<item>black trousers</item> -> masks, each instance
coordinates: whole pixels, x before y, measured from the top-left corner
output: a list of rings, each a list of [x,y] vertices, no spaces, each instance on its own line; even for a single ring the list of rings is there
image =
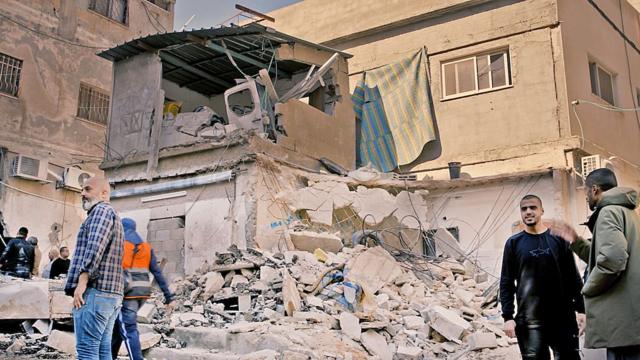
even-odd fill
[[[574,321],[563,325],[555,324],[553,326],[531,325],[521,322],[517,322],[516,329],[516,335],[523,360],[551,360],[550,349],[553,350],[555,360],[580,360],[578,332],[577,325]]]

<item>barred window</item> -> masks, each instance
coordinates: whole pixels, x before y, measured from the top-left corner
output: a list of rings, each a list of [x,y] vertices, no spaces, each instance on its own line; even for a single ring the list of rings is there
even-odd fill
[[[103,91],[91,86],[84,84],[80,84],[80,88],[78,104],[77,117],[101,124],[106,125],[109,111],[109,102],[110,98],[108,94]]]
[[[17,96],[18,92],[22,65],[23,61],[12,57],[2,53],[0,53],[0,92],[13,96]]]
[[[152,3],[161,8],[168,11],[170,7],[170,0],[146,0],[151,3]]]
[[[104,16],[112,19],[121,23],[126,24],[128,19],[127,18],[127,0],[89,0],[89,9],[94,11]]]

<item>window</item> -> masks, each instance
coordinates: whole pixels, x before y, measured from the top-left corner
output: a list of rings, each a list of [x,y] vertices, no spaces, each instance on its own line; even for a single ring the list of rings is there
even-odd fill
[[[435,235],[438,229],[430,229],[423,231],[422,235],[423,243],[423,255],[433,257],[435,257],[437,253],[436,250],[436,246]],[[459,229],[456,225],[456,227],[449,227],[445,230],[449,231],[458,242],[460,241],[459,234]]]
[[[170,4],[171,4],[170,0],[146,0],[149,2],[163,9],[168,11],[170,8]]]
[[[4,54],[0,53],[0,93],[8,94],[12,96],[17,96],[18,92],[21,70],[23,61]]]
[[[589,64],[589,67],[592,93],[598,96],[610,104],[614,106],[614,87],[613,83],[614,79],[614,75],[604,69],[596,63],[593,62]]]
[[[443,63],[442,68],[443,88],[444,98],[460,95],[464,95],[478,93],[495,89],[511,86],[509,54],[507,50],[503,51],[480,55]]]
[[[103,91],[85,84],[80,84],[80,90],[79,95],[77,117],[101,124],[106,125],[108,116],[110,96]]]
[[[121,23],[126,24],[128,19],[127,18],[127,0],[89,0],[89,9],[98,13],[104,16],[112,19]]]

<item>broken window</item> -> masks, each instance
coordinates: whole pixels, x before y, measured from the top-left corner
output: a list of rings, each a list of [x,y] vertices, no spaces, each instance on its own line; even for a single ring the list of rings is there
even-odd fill
[[[0,52],[0,92],[6,94],[13,96],[17,96],[18,92],[22,65],[23,61]]]
[[[430,229],[423,231],[422,235],[423,243],[423,255],[431,257],[437,256],[436,247],[435,235],[438,229]],[[459,227],[447,227],[446,229],[458,242],[460,241],[459,232]]]
[[[89,0],[89,9],[109,18],[119,22],[123,24],[127,24],[127,0]]]
[[[505,87],[511,85],[509,55],[507,49],[502,51],[479,55],[447,62],[442,64],[442,74],[443,92],[445,98],[476,93]]]
[[[229,97],[228,105],[230,110],[239,116],[243,116],[252,113],[255,108],[255,104],[254,104],[252,99],[253,97],[250,89],[242,89],[244,90],[231,94]]]
[[[106,125],[109,111],[109,102],[110,98],[107,93],[94,87],[81,83],[78,102],[77,117],[104,125]]]
[[[168,0],[145,0],[163,9],[168,11],[170,8],[170,1]]]
[[[591,86],[592,93],[598,96],[610,104],[614,106],[614,85],[613,83],[614,75],[609,72],[596,63],[592,61],[589,65],[590,74]]]

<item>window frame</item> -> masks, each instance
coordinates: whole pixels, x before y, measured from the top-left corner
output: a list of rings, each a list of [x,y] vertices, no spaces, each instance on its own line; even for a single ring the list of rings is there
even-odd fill
[[[512,87],[513,83],[511,77],[511,51],[507,48],[503,48],[474,54],[461,58],[441,62],[441,81],[442,101],[500,90]],[[452,65],[463,62],[473,60],[475,90],[461,92],[457,92],[447,96],[446,89],[447,84],[446,79],[445,66]],[[493,79],[491,69],[489,69],[489,87],[484,89],[479,89],[478,78],[478,70],[477,68],[478,58],[483,56],[487,57],[489,68],[491,65],[490,56],[502,54],[505,70],[505,85],[493,87]],[[459,83],[459,79],[457,67],[455,67],[456,90]]]
[[[111,94],[105,90],[93,85],[84,82],[80,82],[77,100],[76,113],[75,118],[94,124],[107,127],[108,126],[111,103]],[[83,88],[84,87],[91,91],[107,97],[106,114],[104,123],[85,117],[81,116],[80,112],[81,104],[81,99]],[[89,100],[89,106],[91,103]]]
[[[11,79],[15,76],[15,93],[7,92],[0,90],[0,95],[5,96],[12,98],[16,98],[17,100],[20,90],[20,81],[22,76],[22,72],[24,63],[24,60],[18,58],[2,52],[0,52],[0,57],[2,60],[0,64],[5,64],[9,67],[8,61],[14,61],[19,65],[11,64],[12,68],[17,68],[17,70],[11,74]]]
[[[589,60],[589,74],[591,93],[596,96],[610,105],[615,106],[618,101],[616,91],[615,82],[616,74],[615,74],[604,67],[597,61],[593,60]],[[602,93],[600,81],[599,71],[603,72],[609,76],[611,80],[612,103],[610,102],[602,96]],[[598,94],[593,92],[593,85],[591,82],[595,79]],[[595,66],[596,73],[594,78],[592,78],[591,69],[592,65]]]
[[[96,10],[91,8],[91,0],[89,0],[87,8],[88,11],[108,20],[128,28],[129,26],[129,20],[130,0],[123,0],[125,4],[125,12],[124,16],[125,16],[124,22],[120,22],[120,21],[114,18],[107,15],[103,14]],[[105,0],[110,2],[115,0]],[[97,0],[95,1],[99,1],[101,0]]]

